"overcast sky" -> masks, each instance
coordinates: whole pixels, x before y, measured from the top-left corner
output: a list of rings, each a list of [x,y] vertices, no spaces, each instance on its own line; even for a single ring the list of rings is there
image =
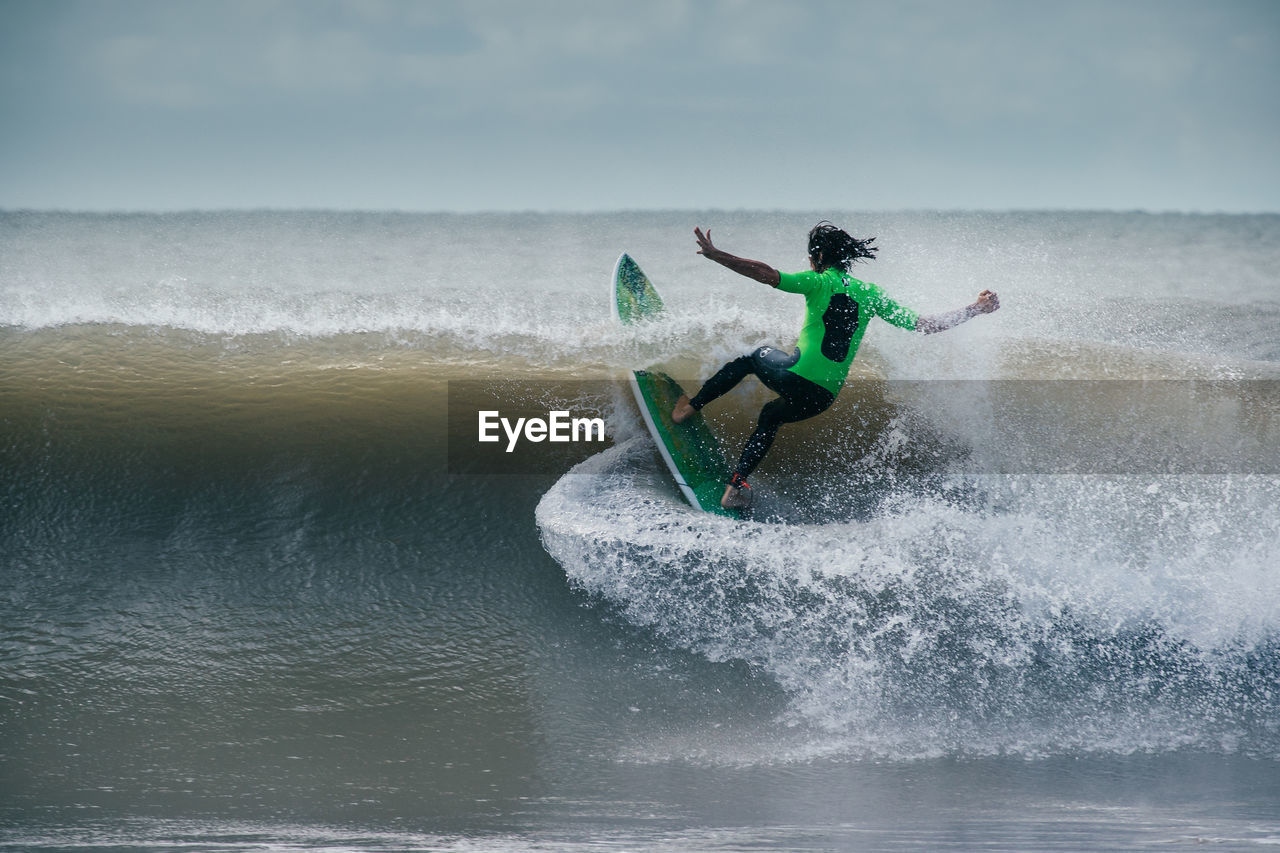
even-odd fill
[[[991,0],[783,2],[779,0],[423,0],[0,0],[0,208],[167,209],[256,207],[433,210],[600,210],[650,208],[883,209],[1087,208],[1204,211],[1280,211],[1280,0]]]

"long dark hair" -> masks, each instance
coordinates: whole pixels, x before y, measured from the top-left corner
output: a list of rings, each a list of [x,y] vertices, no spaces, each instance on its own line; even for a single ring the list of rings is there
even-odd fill
[[[861,240],[853,237],[830,222],[823,219],[809,231],[808,250],[810,258],[819,264],[821,269],[835,267],[847,273],[852,263],[865,259],[869,260],[874,258],[878,250],[874,243],[874,237]]]

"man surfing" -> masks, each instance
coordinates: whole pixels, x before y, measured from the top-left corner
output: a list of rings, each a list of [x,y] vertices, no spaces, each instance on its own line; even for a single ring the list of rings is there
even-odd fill
[[[745,508],[753,502],[747,478],[768,452],[781,425],[817,416],[831,406],[844,384],[857,349],[873,315],[899,327],[927,334],[942,331],[1000,307],[996,293],[984,289],[973,304],[948,312],[924,317],[892,300],[879,286],[858,280],[848,275],[851,264],[876,257],[874,238],[858,239],[825,220],[809,231],[808,252],[811,270],[795,273],[782,273],[767,264],[730,254],[713,246],[710,229],[694,228],[699,254],[739,274],[783,291],[805,296],[806,316],[794,353],[763,346],[724,365],[692,399],[682,394],[672,411],[672,420],[678,425],[752,373],[779,397],[764,405],[757,424],[726,487],[721,503],[726,509]]]

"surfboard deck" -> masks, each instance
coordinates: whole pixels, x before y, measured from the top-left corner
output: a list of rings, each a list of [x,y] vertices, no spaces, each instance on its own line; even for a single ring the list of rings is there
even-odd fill
[[[681,424],[674,424],[669,415],[678,397],[685,392],[675,380],[660,371],[636,370],[630,372],[629,382],[643,418],[668,468],[681,492],[691,505],[707,512],[734,518],[740,518],[740,511],[722,508],[719,503],[731,471],[720,443],[700,412]],[[614,289],[613,314],[622,324],[629,325],[660,316],[665,307],[656,289],[633,259],[624,252],[618,259],[613,276]]]

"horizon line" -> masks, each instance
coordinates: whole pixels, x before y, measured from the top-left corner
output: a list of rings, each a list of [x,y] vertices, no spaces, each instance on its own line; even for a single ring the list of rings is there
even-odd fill
[[[0,214],[160,216],[169,215],[210,214],[317,214],[503,216],[516,215],[565,216],[606,216],[644,214],[774,214],[781,215],[812,214],[824,210],[857,215],[946,214],[1096,214],[1215,216],[1263,216],[1280,215],[1280,210],[1249,209],[1245,210],[1210,209],[1073,207],[1020,207],[990,208],[957,206],[951,207],[851,208],[829,207],[716,207],[550,208],[495,208],[449,209],[444,208],[283,206],[268,205],[240,206],[132,208],[128,207],[11,207],[0,205]]]

